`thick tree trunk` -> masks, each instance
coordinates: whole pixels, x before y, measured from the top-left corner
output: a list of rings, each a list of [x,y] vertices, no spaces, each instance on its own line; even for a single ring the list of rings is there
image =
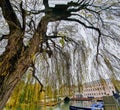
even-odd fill
[[[1,73],[0,74],[0,78],[5,77],[4,78],[3,81],[0,79],[1,80],[0,91],[0,110],[2,110],[10,96],[17,83],[18,83],[23,75],[26,71],[31,65],[33,61],[33,56],[40,50],[39,46],[42,41],[44,33],[45,34],[47,27],[48,22],[43,16],[43,18],[38,26],[38,28],[33,37],[30,41],[30,45],[25,50],[23,45],[20,45],[20,41],[18,39],[18,42],[15,40],[13,40],[17,42],[18,43],[14,43],[15,45],[12,44],[13,39],[17,37],[15,35],[13,38],[11,34],[11,41],[10,45],[8,42],[9,52],[7,47],[6,50],[3,54],[4,54],[3,59],[4,60],[0,62],[3,65],[0,65],[0,69]],[[18,35],[20,36],[20,32],[19,34],[16,34],[19,39]],[[16,54],[19,54],[17,58],[16,55]],[[16,48],[17,45],[18,51]],[[21,34],[22,36],[22,33]]]
[[[19,78],[16,78],[18,73],[16,72],[19,70],[16,71],[18,59],[19,59],[22,51],[23,45],[21,37],[23,36],[21,32],[16,30],[17,31],[9,35],[8,44],[6,48],[6,51],[2,54],[4,55],[0,56],[1,59],[0,64],[1,64],[0,67],[0,110],[2,110],[8,99],[15,85],[15,83],[16,85],[18,81],[16,80]],[[16,79],[14,82],[15,77]],[[12,83],[10,82],[13,81]]]
[[[8,36],[8,44],[5,51],[0,57],[0,110],[2,110],[7,102],[7,101],[11,95],[17,83],[19,82],[23,75],[33,62],[33,58],[36,53],[36,52],[40,51],[40,44],[44,42],[46,39],[46,34],[47,26],[48,22],[53,21],[60,20],[61,17],[60,16],[56,17],[50,13],[51,14],[49,16],[47,15],[44,16],[41,20],[38,26],[36,32],[35,30],[34,35],[31,39],[28,47],[24,47],[23,41],[24,35],[24,31],[18,19],[17,18],[9,0],[1,0],[0,2],[0,6],[2,9],[4,18],[8,24],[10,30],[10,34]],[[45,8],[48,8],[48,0],[45,1],[47,2],[44,2]],[[44,14],[50,14],[48,13],[46,13]]]
[[[17,64],[15,68],[15,71],[14,71],[7,76],[6,76],[2,85],[0,96],[0,110],[2,110],[10,96],[17,83],[18,83],[23,75],[26,71],[30,65],[32,61],[32,59],[30,55],[29,57],[27,53],[26,55],[26,52],[22,54],[24,55],[19,59]],[[33,50],[31,51],[35,53],[36,51],[37,50]],[[30,53],[32,52],[27,52],[29,53]]]

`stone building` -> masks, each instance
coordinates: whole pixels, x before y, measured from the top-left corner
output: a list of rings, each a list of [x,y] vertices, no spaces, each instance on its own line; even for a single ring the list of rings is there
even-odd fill
[[[113,91],[116,92],[115,89],[115,88],[110,80],[106,80],[105,82],[102,82],[99,80],[95,81],[93,81],[88,83],[84,83],[83,86],[83,97],[102,97],[108,95],[113,95]]]

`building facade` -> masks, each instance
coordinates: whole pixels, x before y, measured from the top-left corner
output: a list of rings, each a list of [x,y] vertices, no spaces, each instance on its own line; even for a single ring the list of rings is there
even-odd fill
[[[83,86],[83,97],[102,97],[108,95],[113,95],[113,92],[117,92],[115,90],[115,88],[110,80],[107,80],[103,83],[99,80],[95,81],[93,81],[88,83],[84,83]]]

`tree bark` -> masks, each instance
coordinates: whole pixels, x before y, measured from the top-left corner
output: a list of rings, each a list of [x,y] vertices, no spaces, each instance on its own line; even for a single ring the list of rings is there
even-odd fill
[[[43,37],[43,35],[46,31],[48,22],[43,16],[43,18],[38,26],[38,27],[35,33],[34,34],[33,38],[30,41],[30,45],[25,50],[23,45],[21,46],[19,42],[15,45],[14,45],[11,43],[6,47],[12,48],[8,52],[8,48],[6,50],[4,53],[5,57],[2,58],[5,58],[1,62],[0,68],[2,72],[0,76],[4,76],[4,79],[0,88],[0,110],[2,110],[10,96],[17,83],[18,83],[23,75],[30,66],[30,63],[31,65],[33,61],[33,57],[39,50],[40,49],[39,46],[42,41]],[[15,46],[19,46],[17,47],[22,49],[21,50],[19,54],[20,54],[18,59],[14,58],[14,57],[17,53],[18,52],[16,48],[15,50]],[[13,67],[12,66],[11,63],[13,63],[7,60],[11,60],[13,57],[13,60],[15,60]],[[12,41],[16,36],[12,37],[14,36],[10,35]],[[23,34],[21,32],[21,35],[16,33],[15,35],[20,36]],[[12,71],[11,70],[12,67]]]
[[[67,18],[70,17],[72,15],[71,12],[76,12],[80,10],[85,8],[83,4],[81,7],[79,1],[74,3],[75,2],[71,2],[65,6],[66,5],[60,5],[55,6],[55,8],[53,8],[49,7],[48,2],[48,0],[43,0],[43,4],[45,7],[45,11],[44,9],[45,15],[44,17],[43,17],[38,25],[38,26],[34,33],[33,37],[32,37],[28,46],[29,47],[25,47],[23,43],[23,40],[25,32],[25,16],[21,19],[23,19],[23,27],[22,27],[20,22],[15,13],[9,0],[0,0],[0,6],[2,9],[3,15],[8,25],[10,30],[10,34],[8,35],[7,36],[8,40],[8,44],[5,51],[1,56],[0,54],[0,110],[2,110],[11,94],[16,85],[20,80],[23,75],[26,71],[33,63],[33,58],[35,54],[39,51],[40,51],[40,47],[39,47],[43,42],[47,42],[48,38],[44,38],[47,37],[46,34],[46,33],[48,22],[53,22],[58,20],[62,20],[73,21],[80,23],[82,25],[87,28],[96,30],[100,35],[100,30],[97,28],[91,26],[87,26],[84,22],[82,22],[77,19]],[[73,9],[69,9],[69,6],[77,6],[78,8]],[[69,69],[69,63],[67,69],[68,71]],[[68,78],[68,83],[70,79],[71,78]],[[21,5],[21,9],[24,11]],[[98,45],[99,47],[99,43],[98,41]],[[62,6],[62,10],[61,7],[61,6]]]
[[[25,47],[23,43],[24,33],[24,31],[19,22],[11,5],[9,0],[1,0],[0,3],[0,7],[1,7],[3,11],[3,15],[5,19],[8,24],[10,31],[9,35],[7,35],[8,39],[8,44],[5,51],[0,57],[0,110],[2,110],[7,102],[13,91],[16,85],[20,80],[25,73],[28,68],[30,67],[33,62],[33,58],[36,53],[36,52],[40,51],[40,47],[39,46],[44,40],[45,34],[46,36],[47,25],[50,20],[46,17],[48,16],[44,16],[41,20],[38,26],[36,31],[35,31],[33,36],[30,41],[30,43],[28,47]],[[9,17],[8,15],[9,13]]]

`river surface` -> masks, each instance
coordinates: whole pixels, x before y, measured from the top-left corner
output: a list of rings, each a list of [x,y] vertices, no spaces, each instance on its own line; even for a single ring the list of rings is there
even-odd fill
[[[37,110],[69,110],[69,106],[72,105],[80,107],[91,107],[89,106],[93,103],[90,101],[72,101],[68,103],[61,103],[55,106],[49,107],[50,106],[43,107],[41,107]]]
[[[72,101],[68,103],[63,103],[63,102],[59,104],[58,104],[55,106],[50,106],[52,107],[48,106],[40,106],[39,104],[33,105],[35,104],[31,104],[26,106],[20,106],[22,105],[17,106],[14,110],[69,110],[69,106],[72,105],[80,107],[90,107],[90,105],[94,102],[88,101]],[[10,109],[7,108],[3,110],[11,110],[12,108],[11,109],[9,108]]]

